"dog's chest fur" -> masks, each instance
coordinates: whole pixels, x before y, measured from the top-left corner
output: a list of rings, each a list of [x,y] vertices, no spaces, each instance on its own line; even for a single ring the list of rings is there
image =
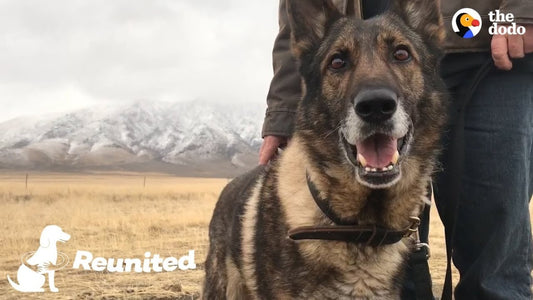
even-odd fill
[[[280,174],[270,174],[255,187],[255,191],[246,203],[242,220],[242,232],[241,247],[243,256],[239,272],[243,275],[246,286],[252,295],[259,298],[280,299],[396,299],[399,292],[398,280],[408,248],[402,243],[374,248],[357,246],[346,242],[322,241],[292,241],[287,237],[288,223],[299,222],[305,223],[315,219],[316,207],[310,206],[308,201],[304,201],[308,194],[303,195],[291,191],[291,197],[285,197],[283,189],[278,185],[276,179]],[[290,210],[296,212],[297,220],[291,220]]]
[[[382,247],[379,249],[358,247],[352,244],[340,242],[333,242],[321,241],[315,243],[322,243],[320,257],[316,257],[308,263],[315,263],[317,259],[322,260],[327,256],[328,262],[339,273],[329,281],[320,286],[313,292],[309,296],[319,299],[323,298],[338,299],[344,297],[347,299],[363,299],[368,298],[391,299],[395,299],[398,294],[398,278],[400,270],[403,266],[403,257],[406,253],[407,247],[403,244],[394,245]],[[308,253],[309,250],[307,246],[301,247],[303,253]]]

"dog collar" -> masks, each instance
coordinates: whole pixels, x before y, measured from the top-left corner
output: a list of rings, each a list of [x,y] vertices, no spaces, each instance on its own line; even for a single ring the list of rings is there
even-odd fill
[[[337,216],[333,211],[327,200],[320,197],[319,192],[315,185],[311,180],[308,173],[306,174],[307,184],[315,202],[322,212],[337,225],[329,226],[303,226],[292,229],[288,232],[289,236],[292,240],[302,240],[306,239],[321,240],[342,241],[359,244],[364,244],[368,246],[377,246],[397,243],[402,239],[409,236],[417,231],[421,220],[417,217],[411,217],[412,223],[406,228],[402,230],[393,230],[373,225],[355,225],[355,221],[346,221]]]
[[[338,225],[357,225],[355,220],[350,221],[348,220],[344,220],[337,215],[333,210],[329,204],[329,201],[320,197],[320,194],[315,184],[311,180],[309,175],[306,171],[306,178],[307,184],[313,199],[322,212],[333,222]]]
[[[330,226],[305,226],[294,228],[288,232],[289,236],[292,240],[320,240],[341,241],[359,244],[364,244],[367,246],[378,246],[392,244],[396,243],[416,232],[420,223],[420,219],[416,218],[412,218],[413,220],[412,224],[408,227],[406,229],[397,231],[384,228],[373,225],[344,225]]]

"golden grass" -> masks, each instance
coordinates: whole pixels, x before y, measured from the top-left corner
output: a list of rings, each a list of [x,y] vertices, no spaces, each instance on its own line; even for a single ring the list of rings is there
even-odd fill
[[[76,298],[162,298],[183,296],[185,300],[198,293],[203,271],[203,262],[208,244],[207,227],[217,196],[228,180],[220,179],[180,178],[151,174],[146,176],[146,187],[143,187],[144,175],[122,174],[75,175],[69,174],[30,174],[28,191],[25,187],[25,174],[0,175],[0,243],[2,247],[0,254],[0,263],[3,272],[0,282],[0,298],[18,298],[21,294],[13,290],[6,279],[6,274],[15,279],[20,260],[20,254],[38,249],[40,231],[48,224],[57,224],[73,237],[67,243],[58,245],[59,251],[65,252],[73,261],[77,250],[88,250],[95,256],[110,258],[142,258],[146,251],[159,254],[163,257],[173,256],[179,258],[190,249],[196,250],[197,270],[177,271],[166,273],[105,273],[72,269],[72,262],[64,269],[57,272],[56,285],[61,291],[56,295],[49,292],[30,295],[41,298],[67,299]]]
[[[0,299],[18,299],[22,295],[10,287],[5,275],[15,278],[20,262],[20,254],[38,249],[40,232],[46,225],[57,224],[73,237],[67,243],[58,245],[59,251],[66,253],[72,261],[64,268],[56,273],[56,286],[61,290],[57,294],[49,292],[47,281],[44,293],[23,294],[25,298],[46,299],[191,299],[198,297],[203,274],[203,265],[208,244],[208,224],[219,193],[228,181],[227,179],[181,178],[157,174],[108,173],[86,174],[42,173],[30,174],[28,188],[25,188],[25,173],[0,174],[0,227],[2,231],[0,237],[0,264],[3,268],[0,283]],[[78,249],[89,251],[94,255],[109,258],[142,258],[146,251],[159,254],[163,257],[173,256],[178,258],[191,249],[195,249],[197,269],[193,270],[156,273],[113,273],[89,271],[72,269],[72,262]],[[441,290],[445,268],[445,251],[442,227],[437,215],[433,211],[431,226],[432,257],[430,263],[436,293]]]

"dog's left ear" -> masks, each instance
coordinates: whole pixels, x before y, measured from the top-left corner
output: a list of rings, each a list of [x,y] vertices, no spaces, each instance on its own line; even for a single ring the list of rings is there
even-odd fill
[[[288,20],[291,31],[291,48],[295,57],[299,58],[310,50],[322,40],[328,28],[331,24],[342,16],[330,0],[286,0]]]
[[[445,36],[445,31],[443,26],[443,22],[440,10],[440,0],[396,0],[392,2],[390,11],[398,15],[411,28],[425,39],[427,39],[439,46],[443,43]]]
[[[50,247],[50,227],[48,226],[43,229],[43,230],[40,237],[40,246],[44,248],[47,248],[49,245]]]

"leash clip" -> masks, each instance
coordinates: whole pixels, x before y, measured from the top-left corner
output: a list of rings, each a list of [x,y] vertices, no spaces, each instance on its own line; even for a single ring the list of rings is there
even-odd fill
[[[416,251],[419,251],[424,248],[426,249],[426,259],[428,259],[431,257],[431,253],[430,248],[428,243],[423,243],[420,241],[419,232],[419,226],[421,222],[420,218],[416,217],[409,217],[412,221],[412,223],[408,230],[408,236],[410,236],[414,233],[414,239],[415,243]]]
[[[431,256],[431,252],[429,244],[425,243],[417,242],[415,246],[416,246],[416,250],[419,251],[424,248],[426,249],[426,259],[429,259]]]

